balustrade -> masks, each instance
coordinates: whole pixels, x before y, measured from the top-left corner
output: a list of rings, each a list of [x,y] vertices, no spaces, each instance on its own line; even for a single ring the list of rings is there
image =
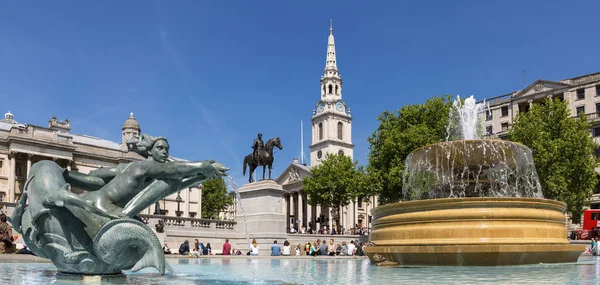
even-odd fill
[[[202,219],[182,217],[176,217],[160,215],[139,215],[146,224],[150,223],[150,220],[157,220],[162,221],[164,227],[168,228],[171,227],[199,228],[211,229],[228,230],[233,230],[236,224],[236,221],[215,220],[209,219]]]
[[[222,230],[229,231],[233,231],[236,224],[236,221],[221,220],[203,219],[180,217],[176,217],[161,215],[151,215],[141,214],[139,216],[143,222],[151,228],[162,222],[162,227],[169,228],[198,228]],[[17,203],[13,203],[0,201],[0,212],[6,212],[10,215]]]

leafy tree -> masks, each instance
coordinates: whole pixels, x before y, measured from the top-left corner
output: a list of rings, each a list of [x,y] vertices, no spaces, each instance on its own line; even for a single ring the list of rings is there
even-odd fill
[[[349,157],[342,154],[328,154],[320,165],[311,168],[312,176],[303,177],[303,191],[307,194],[308,202],[312,205],[320,205],[336,209],[340,206],[345,206],[358,197],[359,193],[357,186],[361,177],[359,172],[355,169],[356,163]]]
[[[449,115],[452,105],[452,98],[449,94],[437,97],[432,97],[423,104],[406,105],[396,112],[385,111],[378,116],[379,127],[368,140],[370,144],[369,163],[367,168],[371,181],[379,181],[380,185],[377,187],[380,193],[379,201],[383,204],[398,202],[402,196],[402,179],[407,155],[415,149],[422,146],[446,140],[446,130],[449,120]]]
[[[232,195],[227,192],[227,187],[224,180],[221,178],[217,178],[215,179],[209,180],[203,183],[202,194],[202,218],[217,218],[219,213],[226,210],[228,206],[232,205],[233,203]]]
[[[562,100],[552,100],[548,99],[542,104],[534,104],[528,112],[520,112],[509,133],[509,140],[522,143],[531,149],[543,192],[546,198],[562,201],[567,204],[567,212],[571,214],[571,218],[574,223],[579,223],[583,212],[583,207],[589,205],[591,196],[597,181],[594,169],[597,164],[594,151],[597,146],[590,134],[591,125],[583,114],[573,118],[570,114],[567,103]]]

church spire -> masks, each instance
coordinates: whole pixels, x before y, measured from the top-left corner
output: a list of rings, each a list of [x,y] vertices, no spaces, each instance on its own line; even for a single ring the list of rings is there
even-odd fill
[[[336,53],[334,36],[333,35],[332,20],[330,20],[330,33],[328,37],[328,42],[326,60],[326,64],[323,75],[321,78],[321,94],[322,99],[331,100],[337,100],[341,99],[341,94],[342,80],[339,74],[336,61]]]
[[[327,71],[331,70],[332,72],[333,70],[337,71],[336,59],[335,46],[335,42],[333,34],[332,24],[332,20],[330,20],[330,34],[328,38],[328,42],[327,53],[326,61],[325,76],[328,76]]]

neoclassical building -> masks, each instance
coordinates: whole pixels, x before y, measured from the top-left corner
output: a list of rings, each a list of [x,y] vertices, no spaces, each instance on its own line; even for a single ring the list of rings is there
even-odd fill
[[[114,167],[120,163],[132,162],[144,158],[133,152],[129,152],[125,142],[139,137],[141,130],[139,123],[134,117],[132,112],[125,121],[121,129],[122,138],[121,142],[115,142],[86,135],[71,133],[70,120],[59,121],[55,116],[50,119],[47,127],[17,122],[14,115],[9,111],[0,122],[0,201],[9,202],[16,202],[21,195],[27,177],[33,163],[43,160],[52,160],[64,168],[85,173],[101,167]],[[198,217],[201,210],[201,188],[191,188],[172,195],[160,201],[161,214],[185,217]],[[143,211],[142,214],[154,214],[155,206]],[[78,191],[74,187],[73,191]]]
[[[591,135],[596,143],[600,143],[600,72],[589,74],[557,81],[539,79],[523,89],[500,96],[487,99],[485,101],[489,106],[489,110],[481,114],[481,119],[487,137],[493,137],[505,139],[516,117],[519,112],[527,112],[532,105],[544,102],[547,98],[551,98],[566,101],[571,111],[571,116],[585,115],[592,124]],[[591,208],[600,209],[600,192],[598,186],[592,198],[592,203]],[[596,149],[596,155],[600,157],[600,149]],[[600,173],[600,167],[596,167],[596,172]]]
[[[352,119],[350,108],[342,98],[342,88],[343,82],[338,69],[335,42],[332,26],[330,25],[327,48],[325,69],[320,81],[320,95],[312,113],[312,126],[310,152],[310,165],[302,164],[296,158],[286,169],[277,180],[284,190],[283,208],[288,226],[288,231],[292,227],[297,230],[304,226],[313,229],[320,229],[324,227],[342,229],[350,233],[356,232],[356,228],[368,229],[370,211],[377,203],[377,197],[361,197],[348,206],[337,209],[308,204],[306,195],[302,192],[302,178],[311,175],[311,167],[317,166],[325,159],[327,154],[335,154],[339,153],[353,158],[352,129]]]

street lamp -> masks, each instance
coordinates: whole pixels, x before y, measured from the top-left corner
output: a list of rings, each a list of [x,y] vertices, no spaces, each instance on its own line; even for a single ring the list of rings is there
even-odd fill
[[[181,199],[179,192],[178,194],[175,200],[176,200],[177,204],[177,208],[176,215],[178,217],[180,217],[182,213],[180,210],[180,204],[182,201],[182,197]]]

